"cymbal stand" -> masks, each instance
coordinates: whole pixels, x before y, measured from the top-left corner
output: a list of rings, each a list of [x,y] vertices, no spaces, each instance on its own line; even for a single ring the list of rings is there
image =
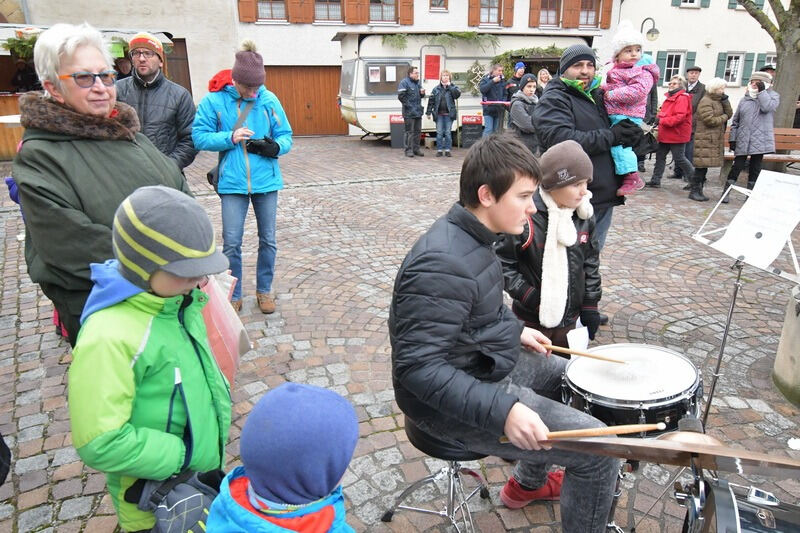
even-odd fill
[[[676,482],[686,469],[686,467],[681,467],[678,471],[674,478],[670,481],[644,514],[634,525],[631,529],[629,533],[635,533],[636,529],[644,518],[647,517],[655,506],[671,488],[675,488]],[[606,527],[611,528],[613,524],[614,529],[615,527],[614,533],[622,533],[622,529],[612,523]]]
[[[691,468],[694,480],[690,485],[683,486],[679,483],[673,481],[675,490],[674,494],[678,504],[687,509],[687,512],[683,529],[684,533],[700,533],[707,530],[706,528],[704,511],[706,506],[707,489],[706,484],[700,469],[698,469],[692,460]],[[684,467],[681,472],[686,468]]]
[[[720,369],[732,319],[734,309],[738,293],[741,287],[741,276],[744,263],[739,259],[730,267],[737,270],[737,274],[733,289],[731,302],[722,339],[709,393],[706,403],[702,419],[702,425],[705,429],[717,382],[720,375]]]

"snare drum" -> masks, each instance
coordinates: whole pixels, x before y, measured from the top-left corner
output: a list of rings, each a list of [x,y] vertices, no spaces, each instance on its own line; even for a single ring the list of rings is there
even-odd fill
[[[589,352],[627,361],[625,365],[582,357],[573,357],[567,365],[562,387],[562,397],[563,401],[594,416],[608,425],[655,423],[664,422],[667,427],[665,431],[673,431],[677,429],[678,420],[687,415],[699,417],[702,395],[702,380],[696,367],[684,356],[662,347],[650,345],[629,343],[608,345],[591,348]],[[644,434],[650,437],[664,432],[655,431]]]

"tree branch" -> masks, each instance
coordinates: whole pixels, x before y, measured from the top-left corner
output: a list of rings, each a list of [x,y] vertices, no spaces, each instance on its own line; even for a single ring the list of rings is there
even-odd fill
[[[775,14],[778,21],[781,21],[781,16],[785,14],[785,9],[782,3],[782,0],[768,0],[772,10]],[[798,1],[794,0],[792,1]]]
[[[780,29],[776,27],[763,10],[757,7],[753,0],[738,0],[738,3],[754,18],[776,43],[781,39]],[[779,0],[768,0],[776,13],[776,18],[780,21],[783,16],[785,16],[785,11]],[[780,5],[780,11],[775,10],[775,4]]]

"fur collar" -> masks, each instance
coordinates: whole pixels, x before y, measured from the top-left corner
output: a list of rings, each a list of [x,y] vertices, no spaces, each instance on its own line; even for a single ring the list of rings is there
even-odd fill
[[[134,109],[128,105],[118,101],[115,106],[112,118],[102,118],[79,113],[49,98],[44,97],[44,93],[40,91],[24,93],[20,98],[19,103],[21,118],[21,125],[25,128],[35,128],[51,132],[98,140],[125,140],[132,141],[140,128],[139,120]]]

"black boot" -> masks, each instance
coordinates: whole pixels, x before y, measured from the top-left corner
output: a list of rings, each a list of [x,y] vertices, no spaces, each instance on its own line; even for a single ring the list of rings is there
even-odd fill
[[[696,176],[694,176],[691,183],[691,191],[688,197],[691,200],[700,202],[704,202],[710,200],[703,194],[702,187],[702,180]]]
[[[753,181],[748,180],[747,187],[747,189],[751,190],[754,188],[756,181],[757,180],[751,180]]]
[[[723,196],[728,189],[728,188],[736,183],[735,181],[731,180],[727,180],[725,186],[723,190]],[[727,204],[730,200],[729,199],[730,195],[726,195],[728,196],[724,196],[724,198],[721,203]]]

